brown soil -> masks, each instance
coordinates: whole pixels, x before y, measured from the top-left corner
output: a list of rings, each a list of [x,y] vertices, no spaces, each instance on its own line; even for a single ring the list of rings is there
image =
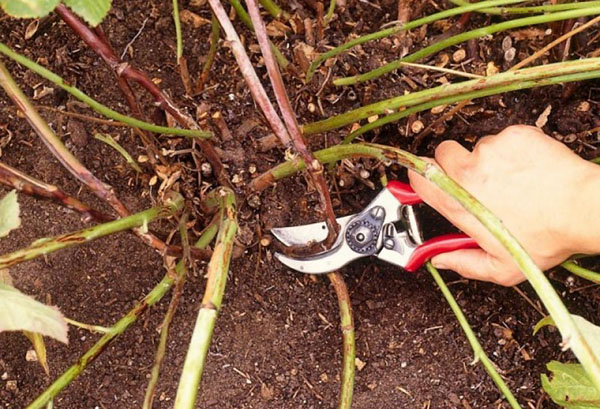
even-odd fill
[[[243,202],[240,207],[241,234],[203,378],[198,407],[249,408],[336,408],[340,374],[341,344],[336,300],[327,280],[289,271],[272,258],[272,248],[259,248],[258,239],[272,227],[315,221],[317,196],[309,191],[304,176],[295,176],[262,193],[258,208]],[[411,275],[372,260],[362,260],[342,269],[351,292],[357,331],[357,355],[366,365],[357,373],[353,408],[507,408],[495,386],[480,365],[473,364],[473,354],[458,324],[430,276],[424,271]],[[175,38],[169,2],[117,1],[103,26],[116,49],[121,50],[147,21],[128,58],[151,75],[181,105],[192,111],[207,103],[211,112],[221,111],[235,140],[216,143],[224,150],[230,176],[239,175],[238,194],[250,178],[251,164],[263,172],[283,159],[285,153],[277,148],[261,154],[255,140],[269,134],[226,47],[221,46],[206,92],[196,98],[186,98],[175,64]],[[57,306],[70,318],[109,327],[158,282],[164,273],[161,257],[127,232],[20,265],[10,270],[18,289]],[[539,378],[549,360],[573,360],[572,354],[560,351],[558,334],[549,328],[532,337],[532,328],[541,317],[514,289],[461,280],[447,272],[452,290],[485,348],[524,407],[554,408],[541,390]],[[553,108],[545,131],[565,141],[580,155],[592,155],[599,140],[583,131],[599,126],[598,81],[515,93],[479,100],[423,141],[417,153],[429,155],[440,140],[454,138],[469,146],[480,137],[516,123],[533,124],[549,103]],[[170,298],[166,298],[116,341],[54,401],[56,408],[140,408],[158,341],[158,329]],[[42,62],[93,97],[119,111],[129,112],[110,71],[66,26],[52,17],[30,41],[23,38],[28,21],[3,21],[0,38],[29,57]],[[137,179],[118,154],[91,136],[98,131],[119,135],[122,145],[135,157],[144,153],[138,139],[125,130],[81,122],[90,136],[76,131],[71,119],[41,111],[77,157],[99,177],[113,185],[119,197],[133,212],[152,206],[157,187],[147,188],[152,169],[145,164],[146,176]],[[31,401],[97,340],[98,336],[71,326],[68,346],[47,340],[51,376],[47,378],[37,363],[24,360],[30,342],[20,333],[0,333],[0,408],[21,408]],[[3,149],[1,160],[35,177],[58,186],[99,209],[111,211],[68,174],[14,110],[5,93],[0,93],[0,124],[12,132],[12,139]],[[154,407],[170,409],[204,285],[202,264],[188,281],[174,321]],[[0,242],[1,254],[20,248],[37,239],[86,227],[79,215],[48,202],[21,195],[23,227]],[[326,116],[411,89],[411,82],[423,74],[395,74],[345,92],[328,85],[323,89],[320,101]],[[442,27],[434,25],[403,38],[366,44],[358,51],[341,57],[332,69],[332,78],[366,70],[398,55],[404,47],[418,47],[427,39],[441,34]],[[353,1],[325,33],[327,44],[341,44],[350,32],[367,33],[396,18],[396,1],[374,0],[370,2]],[[598,323],[600,300],[599,289],[558,269],[548,274],[571,311]],[[288,89],[302,123],[322,118],[316,96],[325,75],[318,74],[309,87],[287,74]],[[185,53],[194,78],[208,50],[209,24],[197,28],[184,24]],[[334,194],[338,214],[356,212],[377,193],[360,183]],[[406,120],[364,138],[407,148],[414,139]],[[180,160],[187,169],[179,185],[189,199],[215,184],[210,176],[199,187],[191,157],[186,153],[171,160]],[[491,60],[503,70],[511,66],[503,60],[502,35],[478,43],[481,57],[471,64],[482,67]],[[7,65],[29,96],[38,85],[56,88],[11,62]],[[55,107],[71,103],[74,99],[57,89],[35,103]],[[518,40],[516,61],[551,38]],[[287,54],[305,36],[293,34],[275,40]],[[313,148],[334,144],[347,130],[312,139]],[[434,3],[415,2],[412,18],[435,12]],[[315,18],[314,10],[302,2],[289,2],[301,17]],[[434,216],[424,229],[432,234],[448,227]],[[162,221],[151,226],[164,237],[177,225]],[[486,17],[473,15],[468,25],[474,27],[490,23]],[[190,148],[187,140],[162,144],[175,150]],[[148,113],[156,112],[147,96],[137,88]],[[429,112],[418,116],[426,126],[438,116]],[[259,124],[248,132],[235,132],[250,120]],[[388,177],[405,178],[403,170],[388,169]],[[519,287],[535,301],[537,297],[526,283]],[[200,231],[207,221],[198,212],[196,230]],[[192,10],[210,20],[207,6]],[[248,42],[254,37],[237,23]],[[431,86],[438,75],[431,75],[423,86]],[[584,101],[590,103],[588,111],[577,110]],[[369,161],[359,161],[365,168],[374,165]],[[598,268],[598,258],[587,265]],[[267,84],[263,66],[258,69]],[[259,54],[251,55],[258,66]],[[86,109],[70,107],[90,115]],[[376,169],[371,176],[377,185]]]

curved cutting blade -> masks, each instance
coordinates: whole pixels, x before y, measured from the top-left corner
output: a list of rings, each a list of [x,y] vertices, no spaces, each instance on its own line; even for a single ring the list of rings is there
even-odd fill
[[[324,241],[329,233],[325,222],[321,222],[304,225],[271,229],[272,234],[282,243],[287,246],[306,246],[313,243]],[[356,215],[350,215],[342,217],[336,219],[341,229],[339,230],[343,232],[349,220]]]
[[[288,267],[297,271],[310,274],[324,274],[338,270],[347,264],[364,256],[353,251],[346,245],[344,240],[337,248],[325,252],[310,256],[298,258],[293,258],[279,253],[275,253],[275,257],[282,263]]]

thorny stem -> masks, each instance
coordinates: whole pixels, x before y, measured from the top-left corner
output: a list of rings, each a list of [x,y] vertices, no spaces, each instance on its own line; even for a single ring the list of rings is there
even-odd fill
[[[350,297],[348,291],[347,287],[341,273],[338,272],[328,273],[328,277],[336,293],[340,312],[340,320],[343,340],[343,344],[342,353],[343,351],[341,385],[338,409],[350,409],[352,405],[353,390],[355,375],[355,357],[356,353],[355,342],[355,330]]]
[[[430,102],[435,106],[451,103],[462,99],[467,94],[504,87],[508,90],[529,88],[533,86],[554,84],[564,80],[566,75],[577,75],[586,76],[588,72],[600,69],[600,58],[589,58],[540,66],[502,73],[487,77],[451,84],[447,84],[417,92],[399,96],[384,100],[320,121],[304,125],[302,129],[305,135],[320,133],[335,129],[375,115],[388,114],[377,121],[387,121],[398,120],[399,115],[405,116],[404,111],[392,113],[401,108],[409,107]],[[368,124],[369,129],[379,126],[379,122]]]
[[[250,17],[239,0],[229,0],[236,13],[244,25],[246,25],[249,30],[254,31],[254,27]],[[284,70],[289,67],[290,63],[286,58],[280,51],[275,44],[269,41],[270,46],[279,64]]]
[[[360,83],[374,79],[400,68],[402,62],[414,62],[431,55],[448,47],[476,38],[519,27],[546,23],[556,21],[571,19],[600,13],[600,7],[591,7],[591,8],[571,10],[543,15],[516,19],[480,28],[456,35],[438,42],[427,47],[410,55],[382,66],[376,69],[366,73],[350,77],[342,78],[334,81],[334,85],[348,85]]]
[[[114,339],[126,330],[149,308],[161,300],[171,287],[173,285],[174,279],[167,274],[163,278],[154,288],[150,293],[149,293],[139,302],[105,334],[83,355],[79,359],[75,364],[68,369],[58,378],[41,394],[31,403],[25,409],[42,409],[52,399],[56,396],[76,378],[82,373],[84,369],[100,355]]]
[[[347,42],[320,55],[310,66],[306,75],[306,81],[309,83],[317,68],[326,60],[336,56],[349,49],[366,42],[383,38],[427,24],[456,15],[461,15],[468,12],[495,5],[512,4],[522,2],[522,0],[489,0],[454,8],[430,15],[404,24],[399,26],[395,26],[384,29],[377,32],[358,37]]]
[[[35,109],[31,103],[18,86],[2,62],[0,62],[0,86],[2,86],[18,108],[22,111],[31,126],[52,153],[65,167],[68,171],[92,190],[96,196],[105,201],[122,217],[129,216],[130,212],[116,196],[112,187],[104,183],[97,178],[68,150]],[[163,254],[168,251],[168,246],[152,234],[136,229],[133,231],[147,244],[153,247]]]
[[[598,273],[580,266],[573,261],[569,260],[562,263],[561,266],[571,273],[587,280],[595,283],[600,285],[600,273]]]
[[[28,195],[46,198],[57,202],[68,208],[81,213],[86,220],[91,219],[103,222],[113,220],[113,217],[107,215],[92,208],[79,200],[68,195],[57,187],[46,183],[29,176],[1,162],[0,163],[0,183],[14,188]]]
[[[425,265],[432,275],[453,312],[474,352],[475,361],[480,361],[492,379],[503,394],[513,409],[521,409],[520,405],[508,387],[483,349],[464,314],[436,268],[429,262]]]
[[[264,7],[271,16],[277,19],[281,17],[283,13],[282,9],[272,0],[259,0],[261,5]]]
[[[133,116],[141,120],[145,120],[146,119],[140,107],[139,102],[133,90],[128,82],[114,71],[113,72],[118,85],[129,106]],[[158,157],[163,165],[168,165],[164,157],[156,145],[155,138],[140,128],[136,127],[135,126],[134,131],[140,138],[145,146],[149,159],[152,165],[156,164],[155,157]],[[94,28],[94,30],[100,41],[102,41],[114,54],[114,50],[100,25]]]
[[[331,201],[328,187],[323,174],[323,167],[315,158],[307,146],[297,122],[293,109],[290,103],[284,83],[268,43],[268,36],[256,0],[246,0],[249,12],[254,25],[256,34],[264,59],[271,82],[282,116],[296,151],[305,163],[309,164],[308,170],[312,181],[316,189],[319,194],[321,206],[326,218],[326,222],[329,232],[326,242],[327,248],[335,241],[339,229]]]
[[[156,388],[159,378],[161,366],[165,356],[170,324],[176,311],[183,289],[187,273],[187,258],[185,255],[177,264],[175,268],[175,286],[171,300],[160,328],[160,340],[156,351],[154,364],[152,368],[151,375],[146,391],[142,408],[145,409],[152,409],[152,404],[154,399]],[[186,225],[188,218],[185,212],[179,222],[179,229],[183,249],[189,248],[189,242]]]
[[[217,52],[220,33],[219,30],[219,25],[218,21],[216,17],[213,12],[211,20],[211,27],[210,48],[208,53],[207,58],[203,66],[202,71],[195,86],[194,92],[198,94],[202,92],[210,74],[211,68],[215,59]]]
[[[496,7],[481,9],[477,11],[479,12],[487,14],[496,14],[500,15],[513,14],[534,14],[539,13],[554,12],[573,9],[600,6],[600,1],[574,2],[542,5],[538,6],[516,7]],[[469,3],[463,0],[451,0],[452,3],[461,6]]]
[[[291,143],[288,133],[283,123],[275,110],[254,69],[241,41],[220,1],[218,0],[209,0],[212,9],[226,35],[226,39],[229,43],[240,70],[245,80],[254,99],[263,112],[272,129],[284,146],[289,147]]]
[[[220,201],[219,212],[220,226],[213,254],[207,268],[208,278],[205,291],[185,360],[174,405],[174,409],[193,409],[196,398],[218,313],[220,309],[225,288],[229,266],[233,249],[234,239],[238,226],[236,218],[236,209],[235,196],[231,190],[224,188],[220,188],[212,193]]]
[[[548,279],[539,268],[519,243],[505,227],[502,222],[477,200],[444,173],[435,165],[405,151],[387,146],[366,143],[341,146],[335,146],[347,155],[370,157],[378,159],[385,163],[395,163],[412,170],[423,176],[461,204],[468,212],[474,215],[511,255],[542,301],[544,305],[554,320],[563,338],[562,348],[571,348],[596,388],[600,389],[600,363],[595,356],[588,336],[581,332]],[[274,181],[274,174],[272,169],[263,180]],[[298,162],[286,170],[294,172],[300,167]],[[327,153],[332,154],[329,148]]]
[[[70,85],[62,78],[54,73],[31,60],[15,52],[4,44],[0,42],[0,52],[10,58],[58,86],[89,106],[97,112],[107,117],[147,131],[171,135],[199,138],[209,138],[212,134],[208,131],[173,128],[165,127],[152,124],[119,113],[96,101],[75,87]]]
[[[183,127],[193,130],[199,130],[200,128],[194,119],[189,115],[180,110],[164,92],[157,87],[147,75],[127,62],[122,62],[118,56],[91,30],[69,10],[66,6],[59,4],[55,11],[84,42],[105,61],[105,62],[117,75],[121,76],[127,80],[136,82],[150,93],[161,108],[167,112]],[[229,182],[220,159],[212,144],[208,141],[200,140],[198,142],[205,156],[212,166],[219,183],[228,186]]]
[[[98,225],[75,232],[61,235],[53,238],[46,238],[38,240],[28,247],[5,255],[0,256],[0,268],[7,268],[16,264],[33,259],[40,256],[49,254],[55,251],[81,244],[118,232],[136,227],[145,226],[154,219],[168,217],[183,207],[183,198],[178,194],[162,206],[158,206],[123,218]]]

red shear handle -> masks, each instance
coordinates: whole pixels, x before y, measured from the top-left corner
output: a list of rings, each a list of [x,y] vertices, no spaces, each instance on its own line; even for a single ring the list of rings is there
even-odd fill
[[[400,203],[408,205],[413,205],[417,204],[422,203],[422,199],[414,191],[409,184],[397,181],[389,181],[386,187]]]
[[[438,236],[423,243],[423,244],[416,248],[404,268],[410,272],[414,272],[423,265],[426,261],[439,254],[462,249],[470,249],[479,248],[479,246],[475,240],[464,234],[448,234],[446,235]]]

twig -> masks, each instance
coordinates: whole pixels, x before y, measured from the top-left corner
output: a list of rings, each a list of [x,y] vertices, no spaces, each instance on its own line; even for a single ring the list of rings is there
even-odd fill
[[[307,124],[303,126],[303,134],[310,135],[335,129],[378,114],[389,114],[373,123],[366,125],[369,129],[379,126],[381,122],[389,123],[400,115],[404,115],[405,111],[394,113],[389,113],[400,108],[409,107],[429,102],[434,106],[452,103],[462,99],[466,94],[496,89],[500,91],[500,87],[508,87],[503,92],[508,91],[511,86],[515,89],[522,89],[537,85],[545,85],[549,83],[555,83],[554,76],[567,76],[573,74],[600,69],[600,58],[598,59],[584,59],[523,69],[512,72],[506,72],[475,80],[471,80],[453,84],[448,84],[405,95],[395,97],[381,101],[320,121]]]
[[[530,63],[538,58],[557,45],[565,41],[580,32],[599,22],[600,22],[600,16],[597,17],[578,27],[573,29],[559,37],[536,52],[518,63],[510,69],[511,71],[518,70],[518,69],[526,66]]]
[[[480,361],[492,379],[503,394],[513,409],[521,409],[521,407],[516,399],[483,349],[476,336],[469,324],[467,319],[437,270],[429,261],[426,265],[428,270],[432,275],[449,305],[456,317],[474,353],[475,361]]]
[[[249,30],[254,31],[253,24],[248,14],[239,0],[229,0],[236,13],[244,25],[246,25]],[[290,63],[284,55],[280,51],[274,43],[270,42],[270,45],[277,60],[281,67],[285,70],[290,67]]]
[[[461,15],[467,12],[476,10],[494,5],[512,4],[521,2],[523,0],[488,0],[450,9],[421,18],[401,25],[388,28],[353,39],[339,46],[320,55],[310,66],[306,75],[306,81],[310,82],[317,68],[325,61],[336,56],[349,49],[361,44],[371,41],[383,38],[427,24],[456,15]]]
[[[448,47],[476,38],[519,27],[540,24],[592,15],[600,13],[600,7],[592,7],[584,9],[579,9],[536,16],[517,19],[491,25],[459,34],[438,42],[410,55],[384,65],[376,69],[363,74],[339,79],[334,81],[334,84],[340,86],[360,83],[380,77],[399,68],[402,62],[414,62],[431,55]]]
[[[120,57],[121,60],[125,57],[128,51],[134,43],[142,33],[145,28],[146,24],[147,24],[148,18],[145,18],[140,28],[136,33],[132,39],[126,44]],[[178,54],[178,58],[179,60],[179,56]]]
[[[174,279],[167,274],[154,288],[154,289],[149,293],[139,302],[105,334],[84,354],[80,357],[76,363],[68,369],[59,377],[41,394],[31,403],[25,409],[42,409],[51,400],[56,396],[86,369],[88,365],[94,361],[106,348],[110,342],[127,330],[144,312],[158,302],[166,294],[173,284]]]
[[[212,9],[226,35],[226,39],[229,43],[242,74],[254,99],[263,112],[272,129],[284,146],[289,147],[291,143],[287,130],[275,110],[254,69],[241,41],[220,1],[218,0],[209,0]]]
[[[579,32],[600,21],[600,15],[587,23],[561,36],[533,54],[512,67],[507,71],[513,72],[526,66],[555,46],[568,39]],[[471,100],[467,100],[462,102],[440,117],[425,129],[416,137],[411,146],[411,149],[414,153],[424,138],[437,126],[453,115],[458,112],[468,104]]]
[[[58,86],[89,106],[97,112],[109,118],[126,123],[131,126],[157,133],[198,138],[207,138],[211,137],[211,133],[197,129],[181,129],[165,127],[152,124],[119,113],[96,101],[75,87],[67,84],[61,77],[52,72],[29,59],[15,52],[4,44],[0,42],[0,52],[43,77]]]
[[[175,267],[175,286],[171,300],[161,326],[160,337],[159,343],[156,351],[154,364],[152,368],[150,380],[149,380],[142,408],[145,409],[151,409],[160,372],[160,369],[165,356],[170,324],[176,311],[183,289],[187,273],[187,257],[183,257]],[[179,228],[183,249],[189,248],[189,242],[187,232],[187,213],[184,213],[179,222]]]
[[[561,266],[571,273],[575,275],[597,284],[600,284],[600,273],[595,272],[591,270],[584,268],[576,264],[574,261],[569,260],[561,264]]]
[[[235,197],[231,190],[224,188],[220,188],[213,192],[210,200],[215,200],[219,202],[219,215],[220,225],[213,255],[207,269],[208,278],[205,291],[185,360],[174,405],[174,409],[193,409],[198,389],[216,321],[221,305],[226,283],[232,253],[234,237],[238,227],[236,218]]]
[[[333,244],[337,236],[339,229],[331,201],[328,187],[323,174],[324,168],[315,158],[305,142],[292,107],[289,100],[282,77],[269,45],[266,29],[261,17],[256,0],[247,0],[248,9],[255,28],[256,35],[260,46],[275,95],[284,121],[296,151],[305,163],[310,164],[308,168],[311,179],[320,197],[320,203],[326,219],[326,223],[329,231],[328,237],[325,241],[327,247]],[[284,140],[280,138],[281,142],[285,144]]]
[[[16,264],[33,259],[40,256],[49,254],[58,250],[78,245],[118,232],[138,227],[147,226],[148,223],[158,218],[164,218],[170,216],[183,207],[183,198],[178,194],[176,194],[163,205],[159,206],[119,219],[71,233],[64,234],[53,238],[46,238],[38,240],[28,247],[11,253],[0,256],[0,268],[7,268]]]
[[[109,134],[105,134],[95,133],[94,138],[108,145],[117,151],[126,161],[137,173],[143,173],[139,165],[123,147],[113,138]]]
[[[177,64],[180,64],[180,60],[183,56],[183,40],[181,28],[181,24],[179,10],[178,0],[172,0],[173,16],[176,34],[176,58]],[[121,60],[123,57],[121,55]]]
[[[219,25],[218,21],[216,17],[213,12],[211,20],[211,27],[210,48],[208,53],[207,58],[203,66],[202,71],[195,86],[194,91],[196,95],[202,92],[210,74],[211,68],[215,59],[217,52],[220,33],[219,30]]]
[[[105,201],[122,217],[129,216],[130,212],[116,196],[112,187],[104,183],[94,176],[64,145],[60,139],[54,133],[35,109],[31,103],[18,86],[2,62],[0,62],[0,84],[14,103],[18,106],[31,126],[51,152],[65,167],[69,172],[92,190],[96,196]],[[134,229],[135,233],[147,244],[153,247],[163,254],[168,250],[166,244],[150,233],[144,232],[138,229]]]
[[[579,2],[573,1],[575,2],[561,3],[555,3],[537,6],[515,7],[496,7],[480,9],[478,12],[489,14],[505,15],[510,14],[531,14],[553,12],[589,7],[600,6],[600,1],[591,1]],[[451,0],[452,3],[462,6],[469,3],[464,0]]]
[[[46,183],[31,177],[1,162],[0,163],[0,183],[14,188],[21,192],[31,196],[41,197],[55,201],[68,208],[81,213],[86,221],[91,219],[102,222],[113,220],[114,218],[96,210],[78,200],[68,195],[57,187]]]
[[[150,93],[161,108],[171,114],[176,121],[182,126],[191,130],[199,130],[200,128],[193,118],[179,109],[163,91],[159,89],[145,73],[132,66],[131,64],[121,61],[109,47],[91,30],[70,11],[66,6],[59,4],[55,11],[67,24],[92,50],[98,54],[117,75],[121,76],[127,80],[136,82]],[[212,144],[208,141],[200,140],[198,143],[204,154],[212,166],[218,181],[222,184],[228,186],[229,182],[220,159]]]
[[[343,339],[342,356],[343,354],[341,385],[338,409],[350,409],[352,405],[353,390],[355,375],[355,357],[356,353],[355,344],[355,330],[350,298],[347,287],[343,278],[339,272],[328,273],[328,277],[336,293],[340,312],[340,320]]]
[[[116,127],[129,127],[131,126],[122,122],[111,120],[107,120],[86,115],[75,112],[67,111],[53,107],[46,106],[40,105],[36,105],[35,108],[39,110],[45,110],[53,112],[63,116],[76,118],[85,121],[92,122],[104,125]]]

